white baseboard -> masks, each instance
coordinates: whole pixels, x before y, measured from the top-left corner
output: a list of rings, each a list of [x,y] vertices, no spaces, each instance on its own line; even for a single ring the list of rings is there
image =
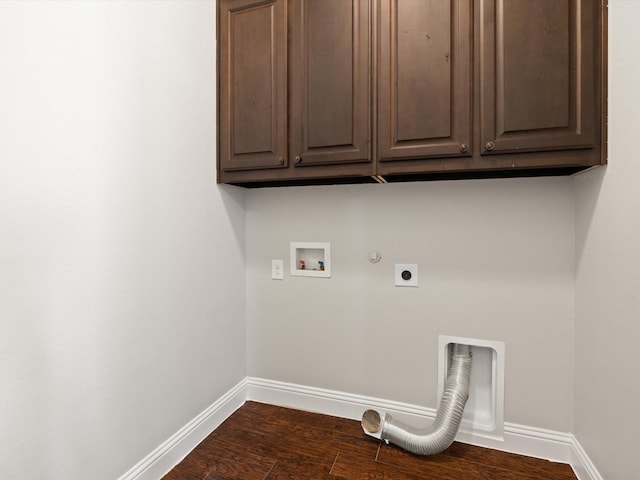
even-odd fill
[[[128,471],[117,480],[159,480],[167,473],[236,410],[246,402],[246,378],[239,383],[212,404],[145,457]]]
[[[430,423],[435,417],[435,409],[386,400],[313,387],[250,377],[246,377],[247,399],[264,403],[288,407],[351,419],[360,420],[364,411],[368,409],[375,409],[382,413],[387,411],[395,417],[413,425],[420,426]],[[603,480],[573,434],[504,422],[504,438],[498,439],[471,432],[460,432],[455,439],[461,442],[508,452],[570,464],[579,480]]]
[[[574,435],[571,461],[570,462],[579,480],[604,480],[604,477],[602,477]]]
[[[247,399],[265,403],[312,411],[345,418],[360,420],[364,411],[373,408],[381,413],[389,413],[394,417],[418,427],[427,426],[435,417],[435,409],[376,398],[362,396],[312,387],[247,377]],[[459,432],[455,440],[475,445],[567,463],[570,461],[573,435],[514,424],[505,423],[503,438],[499,439],[487,437],[477,432]]]
[[[428,424],[435,416],[435,409],[417,406],[388,400],[307,386],[252,377],[247,377],[226,394],[191,421],[117,480],[158,480],[165,474],[247,400],[287,407],[356,420],[360,420],[363,412],[368,409],[375,409],[381,412],[388,412],[395,417],[416,426]],[[574,435],[533,427],[524,426],[505,422],[503,439],[486,437],[472,432],[460,432],[455,440],[475,445],[570,464],[579,480],[603,480]]]

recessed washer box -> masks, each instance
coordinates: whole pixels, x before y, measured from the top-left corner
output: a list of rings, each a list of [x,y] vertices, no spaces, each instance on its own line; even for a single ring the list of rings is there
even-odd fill
[[[318,277],[323,277],[327,278],[331,276],[330,242],[290,242],[290,274],[293,276]]]

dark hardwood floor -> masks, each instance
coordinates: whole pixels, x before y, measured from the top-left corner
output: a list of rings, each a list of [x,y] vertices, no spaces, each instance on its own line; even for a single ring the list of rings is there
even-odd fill
[[[577,480],[572,469],[567,465],[459,443],[455,443],[443,453],[427,457],[415,456],[395,447],[365,436],[358,421],[350,420],[252,402],[247,402],[212,433],[162,480],[266,480],[301,479],[352,480],[415,480],[419,479],[442,480]]]

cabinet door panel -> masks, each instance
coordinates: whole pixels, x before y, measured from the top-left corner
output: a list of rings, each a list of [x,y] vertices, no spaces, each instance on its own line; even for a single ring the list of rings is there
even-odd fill
[[[286,137],[286,98],[287,92],[286,55],[286,9],[284,0],[263,1],[251,0],[222,0],[220,4],[220,64],[219,68],[220,90],[220,163],[222,171],[229,171],[281,167],[285,167]]]
[[[369,146],[370,88],[369,68],[370,62],[370,9],[368,0],[294,0],[291,4],[291,87],[290,158],[297,166],[359,162],[370,162]]]
[[[472,82],[471,71],[472,9],[470,0],[382,0],[380,4],[378,104],[378,144],[380,161],[384,161],[471,154],[471,96]]]
[[[594,1],[589,0],[483,0],[481,7],[481,62],[482,66],[481,109],[481,135],[483,154],[523,151],[587,148],[595,145],[594,111],[595,105],[594,36]]]

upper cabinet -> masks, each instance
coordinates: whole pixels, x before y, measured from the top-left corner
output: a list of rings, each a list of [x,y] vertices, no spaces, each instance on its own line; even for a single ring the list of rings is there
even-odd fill
[[[566,174],[606,162],[605,142],[606,8],[597,0],[219,0],[218,23],[218,182],[249,186],[413,180],[417,179]]]
[[[219,63],[219,128],[220,142],[219,181],[226,183],[277,182],[304,182],[320,179],[361,177],[368,178],[374,174],[370,137],[371,99],[371,4],[369,0],[274,0],[270,1],[220,0],[219,5]]]
[[[225,172],[249,171],[284,167],[287,150],[287,9],[285,0],[264,1],[252,0],[221,1],[219,29],[219,48],[218,93],[219,113],[218,122],[219,170]]]
[[[371,33],[369,0],[339,0],[305,1],[298,0],[290,2],[291,31],[290,54],[290,160],[302,168],[312,165],[332,165],[344,163],[368,163],[365,168],[355,167],[354,172],[372,173],[369,136],[370,126],[370,43]]]
[[[483,0],[480,6],[481,24],[480,31],[481,101],[481,145],[483,154],[553,150],[582,149],[593,149],[597,142],[597,102],[600,96],[597,57],[599,47],[596,34],[599,2],[574,0],[533,0],[527,1]]]
[[[433,158],[471,155],[473,135],[472,126],[472,34],[473,14],[472,1],[414,0],[387,1],[381,1],[378,18],[378,132],[377,139],[379,166],[378,173],[383,175],[397,170],[422,170]]]

